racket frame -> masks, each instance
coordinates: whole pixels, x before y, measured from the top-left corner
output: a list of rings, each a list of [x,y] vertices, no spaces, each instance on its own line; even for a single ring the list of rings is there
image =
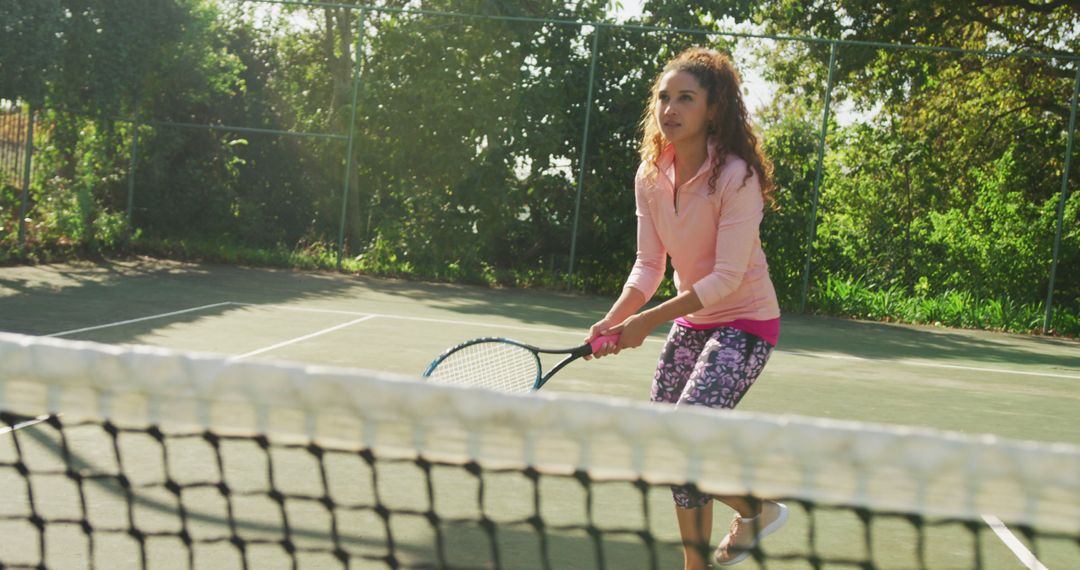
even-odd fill
[[[590,342],[575,347],[556,349],[542,348],[511,339],[499,337],[482,337],[469,340],[449,348],[432,361],[422,375],[426,379],[435,371],[438,365],[455,353],[468,347],[484,343],[501,343],[520,347],[532,353],[536,363],[536,378],[531,391],[537,391],[546,384],[552,376],[573,361],[595,352],[603,342],[609,341],[614,342],[618,340],[618,336],[600,337]],[[545,373],[539,354],[563,354],[568,355],[553,366],[550,370]]]

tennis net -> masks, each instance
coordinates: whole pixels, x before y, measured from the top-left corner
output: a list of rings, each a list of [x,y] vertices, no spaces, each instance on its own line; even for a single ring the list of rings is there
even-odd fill
[[[0,566],[7,568],[78,567],[121,568],[669,568],[681,565],[681,549],[667,485],[689,483],[708,493],[781,499],[793,509],[789,524],[761,544],[743,568],[949,568],[1080,567],[1080,448],[1063,444],[1046,444],[823,420],[655,406],[614,400],[537,393],[526,397],[453,387],[362,371],[244,361],[140,347],[118,347],[0,333],[0,489]]]

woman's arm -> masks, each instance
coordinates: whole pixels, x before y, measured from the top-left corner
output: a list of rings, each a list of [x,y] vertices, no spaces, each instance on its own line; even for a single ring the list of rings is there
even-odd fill
[[[642,180],[642,171],[640,167],[635,179],[635,198],[637,222],[637,251],[634,265],[630,272],[621,294],[604,317],[590,328],[587,342],[607,332],[633,315],[645,305],[659,287],[664,277],[667,263],[667,252],[652,221],[645,186]],[[599,356],[617,353],[620,347],[610,342],[595,354]]]
[[[619,334],[620,338],[617,349],[639,347],[653,329],[661,324],[700,310],[708,303],[712,305],[720,301],[738,287],[744,276],[756,242],[764,205],[756,175],[749,180],[739,178],[726,180],[730,184],[738,183],[738,187],[724,188],[720,197],[723,201],[717,227],[714,268],[712,272],[675,297],[655,307],[637,314],[629,315],[617,326],[608,329],[609,334]]]
[[[612,334],[611,329],[619,326],[629,317],[635,314],[647,301],[644,293],[633,287],[624,287],[621,294],[604,317],[590,328],[589,335],[585,340],[587,342],[596,337],[606,334]],[[605,356],[609,354],[617,354],[620,347],[614,344],[607,344],[594,355],[599,356]]]
[[[722,187],[718,192],[721,203],[716,235],[714,268],[711,273],[705,276],[691,286],[702,302],[710,307],[720,302],[739,287],[743,280],[759,241],[760,224],[764,213],[764,202],[756,173],[744,183],[741,172],[721,180]]]
[[[620,323],[635,313],[645,305],[647,301],[645,295],[638,289],[631,287],[625,287],[622,293],[605,316],[604,321],[610,321],[613,325]]]
[[[635,348],[641,345],[650,332],[659,325],[702,309],[703,305],[694,289],[685,291],[657,306],[627,318],[618,325],[607,330],[607,334],[620,334],[618,348]]]

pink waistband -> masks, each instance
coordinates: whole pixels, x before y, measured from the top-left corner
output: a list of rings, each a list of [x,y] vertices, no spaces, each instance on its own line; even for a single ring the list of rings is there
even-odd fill
[[[780,318],[764,320],[740,319],[727,322],[703,324],[693,323],[680,316],[674,322],[678,325],[698,330],[705,330],[723,327],[730,327],[757,336],[774,346],[778,343],[780,328]]]

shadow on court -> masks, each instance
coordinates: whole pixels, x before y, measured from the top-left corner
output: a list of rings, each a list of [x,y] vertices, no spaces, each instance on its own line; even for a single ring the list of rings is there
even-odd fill
[[[296,272],[287,270],[257,269],[151,260],[125,261],[0,268],[0,330],[31,335],[46,335],[177,311],[197,309],[163,318],[136,322],[109,328],[107,341],[121,343],[130,341],[163,326],[191,322],[236,310],[236,305],[207,306],[236,300],[257,303],[285,303],[303,299],[340,298],[356,283],[336,275]],[[67,338],[84,338],[74,334]]]
[[[230,301],[267,304],[323,301],[340,310],[393,313],[405,310],[419,316],[464,315],[480,324],[489,319],[509,319],[516,323],[584,331],[610,307],[611,298],[537,290],[506,290],[461,285],[435,284],[310,272],[186,263],[142,259],[125,261],[0,268],[0,331],[42,335]],[[913,327],[830,318],[785,314],[779,349],[786,352],[833,353],[872,359],[915,359],[933,361],[960,361],[1040,367],[1080,374],[1076,356],[1080,341],[924,327]],[[238,309],[236,305],[223,305],[112,328],[104,342],[129,342],[164,325],[191,322]],[[662,338],[667,330],[658,329],[653,336]]]
[[[1080,347],[1080,341],[1065,339],[940,328],[909,326],[784,313],[780,351],[823,352],[875,359],[963,360],[1049,367],[1080,374],[1080,366],[1075,356]],[[614,298],[534,290],[495,290],[478,287],[371,280],[364,280],[364,286],[387,294],[403,296],[430,307],[476,317],[511,317],[523,323],[585,330],[608,310]],[[661,338],[666,335],[666,328],[660,327],[653,336]]]
[[[1047,367],[1080,374],[1080,362],[1076,358],[1080,342],[1064,339],[964,330],[886,324],[825,317],[796,316],[785,317],[782,335],[782,350],[835,353],[873,359],[910,359],[947,361],[956,360]]]

